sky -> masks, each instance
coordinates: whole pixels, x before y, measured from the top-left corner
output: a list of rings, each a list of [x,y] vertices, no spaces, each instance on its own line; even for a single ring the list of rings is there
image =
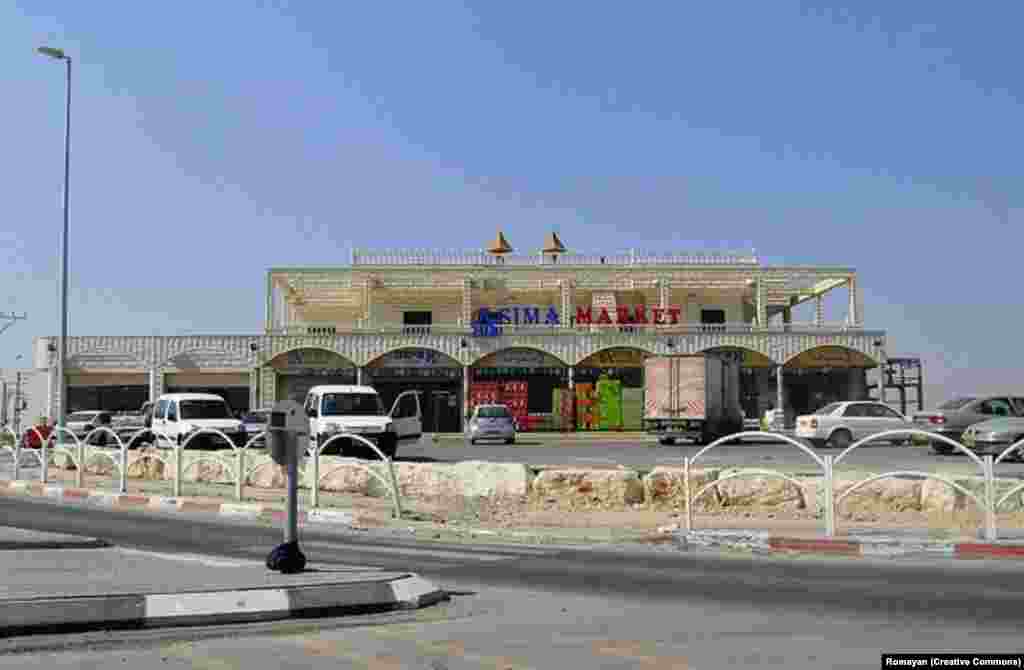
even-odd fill
[[[58,333],[64,110],[63,66],[34,52],[42,44],[63,48],[74,60],[70,216],[70,335],[256,333],[263,328],[266,268],[345,264],[353,247],[480,248],[501,228],[515,247],[536,248],[551,229],[572,249],[754,249],[768,263],[837,265],[856,268],[863,293],[865,326],[888,332],[889,354],[923,356],[929,406],[957,393],[1024,390],[1017,270],[1024,234],[1021,43],[1018,33],[1024,10],[1018,3],[822,2],[557,2],[301,3],[273,2],[81,3],[34,0],[0,5],[0,83],[4,91],[0,160],[0,310],[29,314],[0,336],[0,368],[28,362],[33,337]],[[827,306],[831,315],[845,306],[845,293],[837,290]]]

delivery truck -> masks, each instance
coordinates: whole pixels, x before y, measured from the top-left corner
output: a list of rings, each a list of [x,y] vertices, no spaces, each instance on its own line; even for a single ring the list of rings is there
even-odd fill
[[[656,435],[661,445],[670,445],[681,439],[701,444],[707,444],[721,437],[743,430],[744,421],[740,398],[740,377],[741,355],[733,352],[706,352],[701,354],[650,357],[645,360],[645,386],[644,423],[646,433]]]

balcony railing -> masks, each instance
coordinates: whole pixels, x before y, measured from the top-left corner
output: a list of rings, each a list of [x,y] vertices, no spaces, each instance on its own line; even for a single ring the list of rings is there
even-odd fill
[[[268,335],[304,335],[323,336],[377,333],[416,336],[441,335],[486,336],[528,335],[562,335],[578,333],[622,333],[638,335],[667,334],[689,335],[710,334],[792,334],[796,335],[819,334],[826,332],[858,332],[868,330],[862,325],[851,325],[844,322],[827,322],[823,323],[805,322],[785,324],[772,323],[762,327],[749,323],[704,324],[700,323],[654,324],[487,324],[483,325],[458,323],[427,325],[411,325],[361,321],[347,324],[294,324],[284,328],[272,329]]]
[[[725,251],[681,252],[662,253],[637,250],[629,250],[607,254],[567,252],[554,257],[537,252],[530,254],[509,254],[499,257],[480,250],[353,250],[352,257],[352,266],[532,266],[592,266],[605,265],[620,266],[675,265],[757,266],[759,262],[757,256],[750,252]]]

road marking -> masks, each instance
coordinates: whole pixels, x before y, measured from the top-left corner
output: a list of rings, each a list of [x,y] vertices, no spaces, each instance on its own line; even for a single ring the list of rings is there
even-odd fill
[[[245,590],[205,593],[187,593],[146,595],[146,618],[151,619],[171,617],[190,616],[219,615],[231,613],[286,612],[290,610],[290,604],[287,592],[283,589],[268,589],[264,590]]]
[[[256,561],[243,561],[214,556],[198,554],[173,554],[126,548],[119,548],[120,552],[125,554],[183,562],[197,562],[212,567],[245,567],[262,566],[263,563]]]
[[[300,543],[304,547],[327,549],[338,551],[347,549],[354,550],[359,553],[378,554],[390,556],[398,555],[417,556],[431,558],[451,558],[469,561],[490,562],[516,560],[522,556],[511,554],[479,553],[451,551],[439,549],[402,547],[361,547],[357,548],[323,542]]]

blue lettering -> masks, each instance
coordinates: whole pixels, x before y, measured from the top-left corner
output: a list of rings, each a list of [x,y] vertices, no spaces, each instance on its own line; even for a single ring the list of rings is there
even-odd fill
[[[557,312],[554,306],[550,306],[547,312],[545,323],[547,325],[555,325],[559,324],[559,317]]]
[[[539,308],[535,307],[530,308],[524,308],[524,319],[526,324],[538,324],[540,321],[539,312]]]

